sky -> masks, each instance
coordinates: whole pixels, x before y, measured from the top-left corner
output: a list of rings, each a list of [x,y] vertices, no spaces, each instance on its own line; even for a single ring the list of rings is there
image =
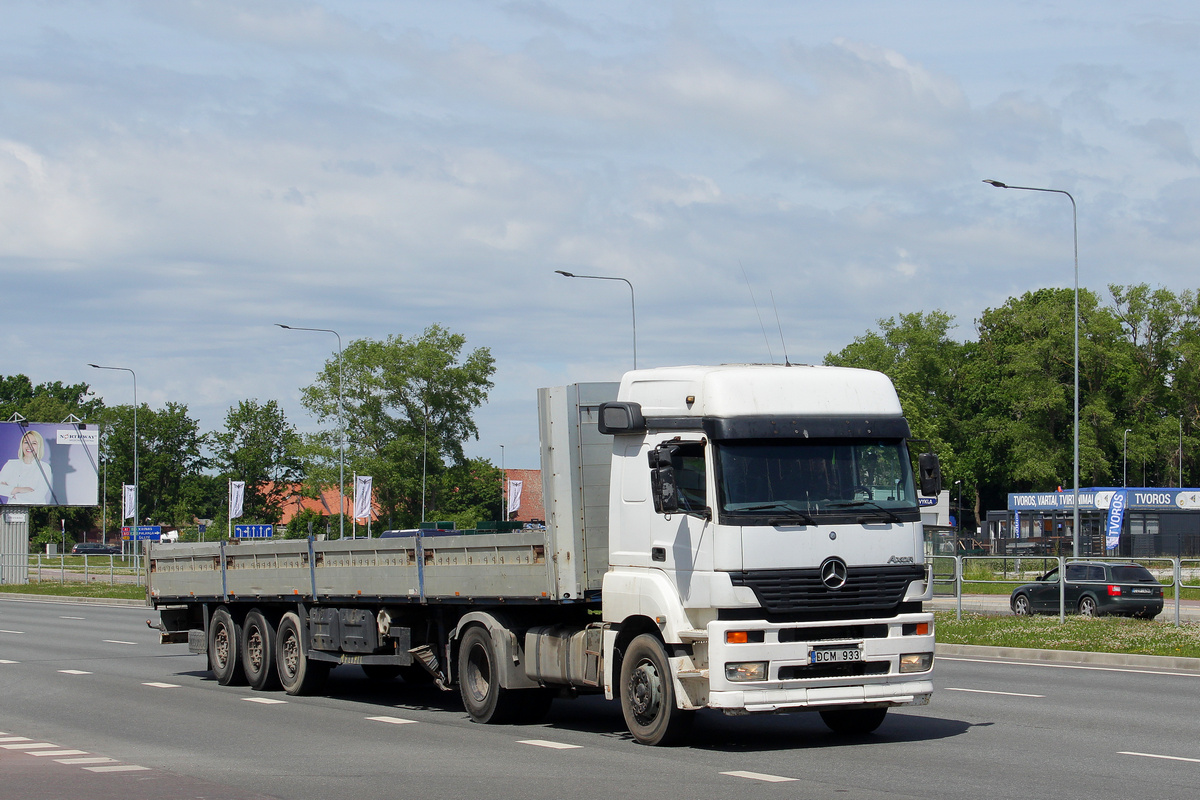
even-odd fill
[[[1107,298],[1109,284],[1147,283],[1177,292],[1200,289],[1200,159],[1200,6],[1193,2],[808,2],[804,0],[669,3],[442,0],[436,3],[399,0],[6,0],[0,7],[0,280],[8,311],[0,322],[0,374],[89,385],[110,405],[133,401],[130,374],[89,369],[89,362],[133,369],[140,404],[183,403],[204,431],[220,430],[229,409],[244,399],[276,400],[300,431],[322,427],[300,404],[300,392],[338,350],[332,334],[281,330],[275,323],[335,330],[343,341],[417,335],[437,323],[496,357],[494,385],[466,453],[519,469],[538,466],[536,387],[619,378],[636,366],[742,362],[817,363],[892,316],[939,309],[954,315],[958,339],[973,339],[979,314],[1029,290],[1074,286],[1072,207],[1065,195],[992,188],[981,180],[1068,191],[1076,200],[1080,285]],[[556,270],[630,281],[564,278]]]

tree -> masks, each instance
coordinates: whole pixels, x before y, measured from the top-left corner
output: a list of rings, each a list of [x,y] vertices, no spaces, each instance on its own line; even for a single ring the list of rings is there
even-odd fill
[[[16,413],[33,422],[59,423],[72,414],[85,422],[93,420],[104,406],[102,400],[95,398],[89,386],[85,383],[65,385],[60,382],[42,383],[35,387],[27,376],[20,374],[13,376],[0,376],[0,421],[6,421]]]
[[[289,425],[283,411],[273,399],[261,405],[257,400],[244,400],[227,412],[225,431],[214,433],[215,451],[214,463],[232,480],[245,481],[244,514],[245,518],[275,523],[280,519],[284,502],[290,492],[291,485],[300,479],[302,465],[300,455],[301,438],[293,426]]]
[[[495,368],[489,349],[480,347],[463,355],[466,338],[433,324],[421,336],[407,340],[395,334],[382,341],[364,339],[351,342],[342,352],[340,380],[337,357],[327,361],[316,382],[303,390],[303,403],[324,422],[338,424],[339,396],[343,405],[348,439],[348,469],[373,477],[376,502],[392,527],[420,522],[423,495],[447,466],[464,463],[463,442],[478,435],[472,412],[486,400]],[[322,484],[337,484],[338,434],[336,429],[309,438],[312,472]]]
[[[439,520],[453,520],[459,529],[476,527],[483,520],[501,520],[503,516],[502,503],[503,484],[502,471],[485,459],[476,458],[450,467],[439,476],[429,498],[430,506],[430,515]]]

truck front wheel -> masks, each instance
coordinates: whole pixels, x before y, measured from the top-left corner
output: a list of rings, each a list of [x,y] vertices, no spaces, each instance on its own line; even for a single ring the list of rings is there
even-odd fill
[[[327,677],[331,667],[329,663],[316,661],[308,658],[305,653],[299,616],[294,612],[286,612],[281,619],[276,634],[274,653],[277,674],[285,692],[290,695],[302,695],[314,693]]]
[[[208,648],[209,660],[214,676],[220,685],[240,685],[246,682],[241,662],[240,651],[242,644],[242,634],[241,625],[237,623],[228,609],[222,606],[213,613],[209,625]]]
[[[242,664],[244,673],[251,687],[256,690],[274,689],[278,684],[274,658],[276,629],[259,609],[253,609],[247,615],[242,627]]]
[[[642,634],[633,639],[626,650],[621,663],[620,684],[620,697],[623,714],[629,730],[639,742],[649,745],[668,745],[677,743],[688,733],[695,712],[679,710],[667,653],[663,644],[655,635]]]

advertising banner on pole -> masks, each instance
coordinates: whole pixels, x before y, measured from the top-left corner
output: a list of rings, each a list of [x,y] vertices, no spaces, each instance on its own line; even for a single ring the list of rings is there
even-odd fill
[[[123,519],[129,519],[133,517],[135,513],[135,487],[131,485],[122,485]]]
[[[245,481],[230,481],[229,510],[229,519],[240,518],[243,514],[244,495]]]
[[[523,481],[510,480],[508,487],[508,513],[510,516],[518,511],[521,505],[521,498],[523,485]]]
[[[21,422],[0,422],[0,505],[31,506],[97,506],[99,501],[98,476],[99,429],[95,426],[82,423],[31,423]]]
[[[372,514],[372,476],[356,476],[355,481],[353,512],[354,519],[370,518]]]

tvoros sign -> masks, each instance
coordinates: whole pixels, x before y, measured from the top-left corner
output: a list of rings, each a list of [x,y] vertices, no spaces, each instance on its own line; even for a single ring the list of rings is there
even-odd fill
[[[0,423],[0,505],[19,506],[95,506],[98,502],[98,429],[87,425],[11,422]]]
[[[1116,495],[1124,492],[1125,508],[1139,510],[1176,509],[1200,510],[1200,489],[1142,489],[1096,488],[1079,489],[1079,508],[1086,510],[1104,510],[1110,508]],[[1014,511],[1045,511],[1068,510],[1072,508],[1073,491],[1041,493],[1010,493],[1008,497],[1008,509]]]

